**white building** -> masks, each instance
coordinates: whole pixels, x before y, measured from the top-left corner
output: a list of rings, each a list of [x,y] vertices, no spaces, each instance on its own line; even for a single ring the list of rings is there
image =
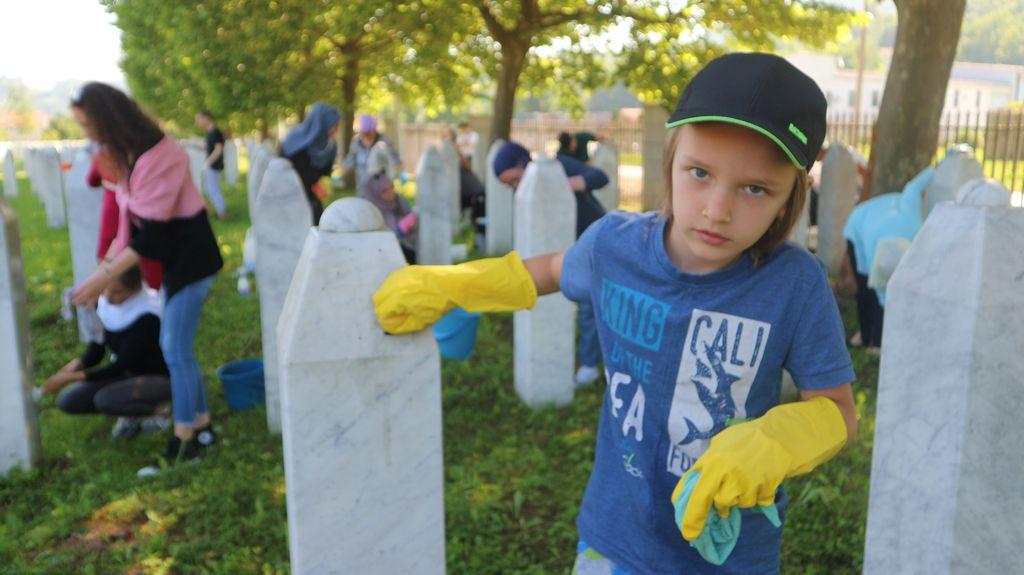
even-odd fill
[[[1012,102],[1024,100],[1024,66],[962,62],[954,62],[947,90],[943,114],[969,113],[972,117],[979,112],[983,114],[993,109],[1003,108]],[[799,53],[786,56],[794,65],[813,78],[819,85],[827,97],[829,115],[837,114],[841,115],[853,113],[855,107],[857,71],[840,68],[838,56],[809,53]],[[878,112],[885,86],[886,72],[864,71],[860,113],[874,116]],[[891,56],[891,49],[883,49],[883,56],[887,61]]]

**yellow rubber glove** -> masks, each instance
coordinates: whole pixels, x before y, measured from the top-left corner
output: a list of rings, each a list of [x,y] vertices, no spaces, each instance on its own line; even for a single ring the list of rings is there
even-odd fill
[[[460,307],[468,311],[477,312],[513,311],[532,308],[537,298],[537,290],[532,278],[516,252],[511,252],[504,257],[483,259],[457,265],[441,266],[408,266],[392,272],[373,296],[376,312],[380,323],[387,332],[397,334],[418,331],[434,323],[454,307]]]
[[[682,493],[686,478],[690,473],[700,472],[700,478],[690,497],[680,528],[683,537],[689,541],[695,540],[703,529],[713,504],[720,516],[726,517],[732,507],[749,508],[758,505],[772,505],[776,491],[784,479],[808,472],[834,456],[846,442],[847,432],[845,421],[836,404],[828,398],[819,396],[811,399],[777,406],[759,418],[728,427],[713,437],[708,449],[680,479],[671,497],[673,505]]]

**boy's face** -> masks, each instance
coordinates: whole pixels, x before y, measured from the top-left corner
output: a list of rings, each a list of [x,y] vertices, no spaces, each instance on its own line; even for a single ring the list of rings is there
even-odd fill
[[[705,274],[725,268],[738,260],[742,253],[756,243],[776,219],[782,217],[796,180],[797,168],[787,160],[780,149],[766,137],[746,127],[723,123],[700,123],[682,125],[671,167],[671,197],[673,217],[666,247],[674,262],[686,273]]]

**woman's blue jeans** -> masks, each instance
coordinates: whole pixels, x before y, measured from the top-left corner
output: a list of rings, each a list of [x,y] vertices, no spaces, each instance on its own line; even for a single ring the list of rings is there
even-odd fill
[[[160,344],[170,375],[174,421],[179,424],[194,425],[197,414],[208,413],[203,375],[194,353],[194,343],[203,304],[208,294],[215,276],[210,276],[187,285],[174,294],[170,299],[165,298],[161,323]]]

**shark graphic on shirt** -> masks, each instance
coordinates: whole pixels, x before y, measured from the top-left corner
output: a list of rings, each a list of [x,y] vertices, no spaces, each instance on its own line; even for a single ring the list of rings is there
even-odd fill
[[[746,417],[746,401],[758,372],[772,326],[765,322],[728,314],[694,309],[684,345],[668,420],[669,448],[667,455],[667,471],[681,476],[707,448],[711,438],[725,427],[729,419]]]

